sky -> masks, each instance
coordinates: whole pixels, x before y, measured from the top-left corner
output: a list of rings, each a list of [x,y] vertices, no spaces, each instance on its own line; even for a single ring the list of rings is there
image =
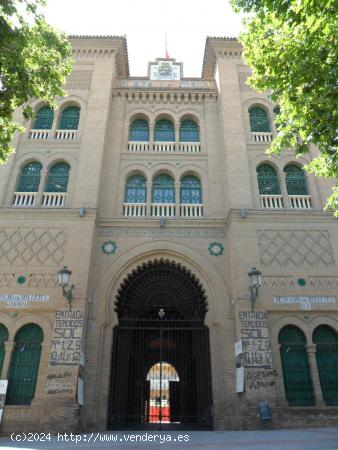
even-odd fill
[[[115,35],[126,36],[128,49],[130,76],[147,76],[147,63],[165,55],[165,34],[167,31],[167,48],[170,57],[184,63],[183,70],[183,77],[201,77],[202,66],[206,36],[218,36],[237,37],[241,29],[241,17],[232,10],[228,0],[142,0],[47,0],[47,5],[44,11],[47,22],[68,34],[87,35]]]

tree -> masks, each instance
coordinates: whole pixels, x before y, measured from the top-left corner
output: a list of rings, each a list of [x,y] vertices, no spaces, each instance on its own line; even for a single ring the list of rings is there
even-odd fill
[[[65,35],[61,34],[46,23],[43,17],[38,11],[38,7],[45,5],[44,0],[0,0],[0,163],[5,161],[13,150],[10,145],[15,131],[21,131],[25,129],[12,118],[16,109],[21,108],[22,114],[25,119],[32,117],[33,111],[28,102],[33,98],[43,99],[53,107],[55,97],[66,95],[62,88],[71,69],[70,46]]]
[[[245,12],[244,31],[240,37],[244,50],[244,58],[253,71],[248,83],[259,91],[270,90],[272,101],[279,107],[276,122],[278,133],[267,153],[277,153],[287,148],[294,148],[298,155],[308,151],[312,144],[316,145],[320,155],[315,158],[306,166],[307,170],[319,176],[338,178],[338,158],[337,141],[338,119],[338,37],[337,16],[338,0],[231,0],[234,10]],[[338,184],[336,184],[327,205],[335,211],[338,218]]]

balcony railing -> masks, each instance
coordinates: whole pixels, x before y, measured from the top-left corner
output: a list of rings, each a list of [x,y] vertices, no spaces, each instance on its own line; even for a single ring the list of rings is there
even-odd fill
[[[45,207],[56,208],[60,207],[64,207],[65,202],[66,194],[65,192],[61,193],[55,192],[45,192],[43,195],[42,202],[42,206]]]
[[[264,142],[271,142],[273,139],[273,134],[270,132],[251,132],[252,140],[254,142],[259,142],[257,143]]]
[[[288,195],[289,199],[291,208],[296,209],[310,209],[312,208],[311,203],[311,199],[310,195]]]
[[[180,217],[193,218],[198,218],[203,217],[203,204],[180,204]]]
[[[179,151],[181,152],[196,153],[200,152],[201,148],[200,142],[180,142],[179,145]]]
[[[13,206],[20,207],[33,207],[35,204],[36,199],[38,192],[15,192],[14,195]]]
[[[154,142],[153,147],[153,151],[158,152],[175,152],[175,142]]]
[[[159,152],[172,153],[178,151],[184,153],[199,153],[201,150],[201,146],[200,142],[179,142],[177,146],[175,142],[160,142],[156,141],[151,144],[149,141],[128,141],[128,151],[133,152],[146,152],[150,151]]]
[[[278,209],[283,208],[283,199],[282,195],[260,195],[261,203],[262,208],[271,209]]]
[[[175,204],[169,203],[153,203],[151,206],[151,216],[154,217],[175,217]]]
[[[142,217],[146,216],[146,203],[124,203],[123,208],[123,215],[126,217]]]
[[[55,139],[60,140],[73,140],[77,139],[78,134],[78,130],[56,130],[55,135]]]
[[[142,152],[149,151],[150,145],[151,144],[147,141],[129,141],[128,144],[128,151],[135,152]]]
[[[30,130],[29,137],[31,139],[37,140],[48,139],[49,135],[49,134],[51,130],[36,130],[32,129],[34,130]]]

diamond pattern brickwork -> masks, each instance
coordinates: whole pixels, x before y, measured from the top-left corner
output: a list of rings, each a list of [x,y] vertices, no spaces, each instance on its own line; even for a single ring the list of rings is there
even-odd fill
[[[63,229],[57,228],[6,227],[0,227],[0,265],[21,265],[42,266],[52,266],[59,265],[63,259],[65,252],[65,246],[67,239],[66,233]]]
[[[73,70],[71,74],[69,76],[66,83],[65,87],[69,89],[89,89],[92,75],[92,71],[90,70]]]
[[[301,267],[305,266],[318,267],[324,267],[335,266],[329,232],[326,230],[257,230],[258,243],[261,265],[268,267]]]

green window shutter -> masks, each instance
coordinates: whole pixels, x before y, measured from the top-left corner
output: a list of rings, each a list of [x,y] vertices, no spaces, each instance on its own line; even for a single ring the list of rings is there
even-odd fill
[[[130,127],[129,134],[129,141],[149,141],[149,126],[146,120],[142,119],[138,119],[138,120],[133,121]]]
[[[186,176],[181,180],[180,195],[180,202],[183,204],[202,204],[202,195],[200,181],[197,177],[193,176]]]
[[[37,111],[34,123],[32,129],[44,130],[48,130],[52,128],[54,117],[54,111],[48,106],[44,106]]]
[[[310,369],[309,365],[308,356],[306,350],[306,339],[301,330],[294,326],[289,325],[282,328],[279,334],[280,354],[282,366],[285,391],[287,401],[292,406],[305,406],[314,405],[315,401]]]
[[[314,330],[313,337],[313,341],[316,345],[316,358],[318,370],[322,392],[324,400],[327,405],[338,405],[338,334],[331,328],[322,324]]]
[[[280,187],[277,173],[275,169],[269,165],[264,164],[257,167],[257,177],[259,188],[259,194],[264,195],[280,195]]]
[[[157,141],[170,142],[174,142],[175,140],[175,133],[173,123],[168,120],[164,119],[158,121],[155,126],[155,131],[154,140]]]
[[[70,167],[67,163],[61,162],[56,164],[55,164],[49,169],[45,187],[45,192],[56,192],[60,193],[63,192],[67,192],[68,183],[69,177]]]
[[[65,108],[62,113],[60,122],[58,128],[61,130],[77,130],[78,128],[79,121],[80,117],[80,108],[76,106],[72,106]]]
[[[199,134],[199,128],[197,124],[194,121],[190,120],[185,120],[181,122],[180,129],[179,138],[180,142],[198,142],[200,141]]]
[[[293,165],[289,165],[284,168],[287,191],[288,195],[308,195],[308,193],[305,175],[303,170],[297,166]]]
[[[259,107],[252,107],[249,111],[250,126],[251,132],[271,132],[271,128],[269,118],[267,113],[263,108]]]
[[[174,181],[170,176],[162,174],[154,178],[153,182],[152,203],[175,203],[175,194]]]
[[[16,334],[14,348],[12,352],[10,364],[7,395],[6,398],[6,404],[11,405],[30,405],[34,397],[40,361],[41,349],[41,343],[43,340],[43,333],[40,327],[35,324],[29,324],[22,327]]]
[[[18,183],[17,192],[37,192],[39,189],[41,175],[42,163],[35,161],[29,163],[24,166],[21,172]]]
[[[8,339],[8,331],[4,324],[0,324],[0,380],[4,361],[5,353],[5,343]]]
[[[125,203],[146,203],[147,197],[146,180],[143,176],[139,175],[134,175],[129,178],[126,185],[125,196]]]

